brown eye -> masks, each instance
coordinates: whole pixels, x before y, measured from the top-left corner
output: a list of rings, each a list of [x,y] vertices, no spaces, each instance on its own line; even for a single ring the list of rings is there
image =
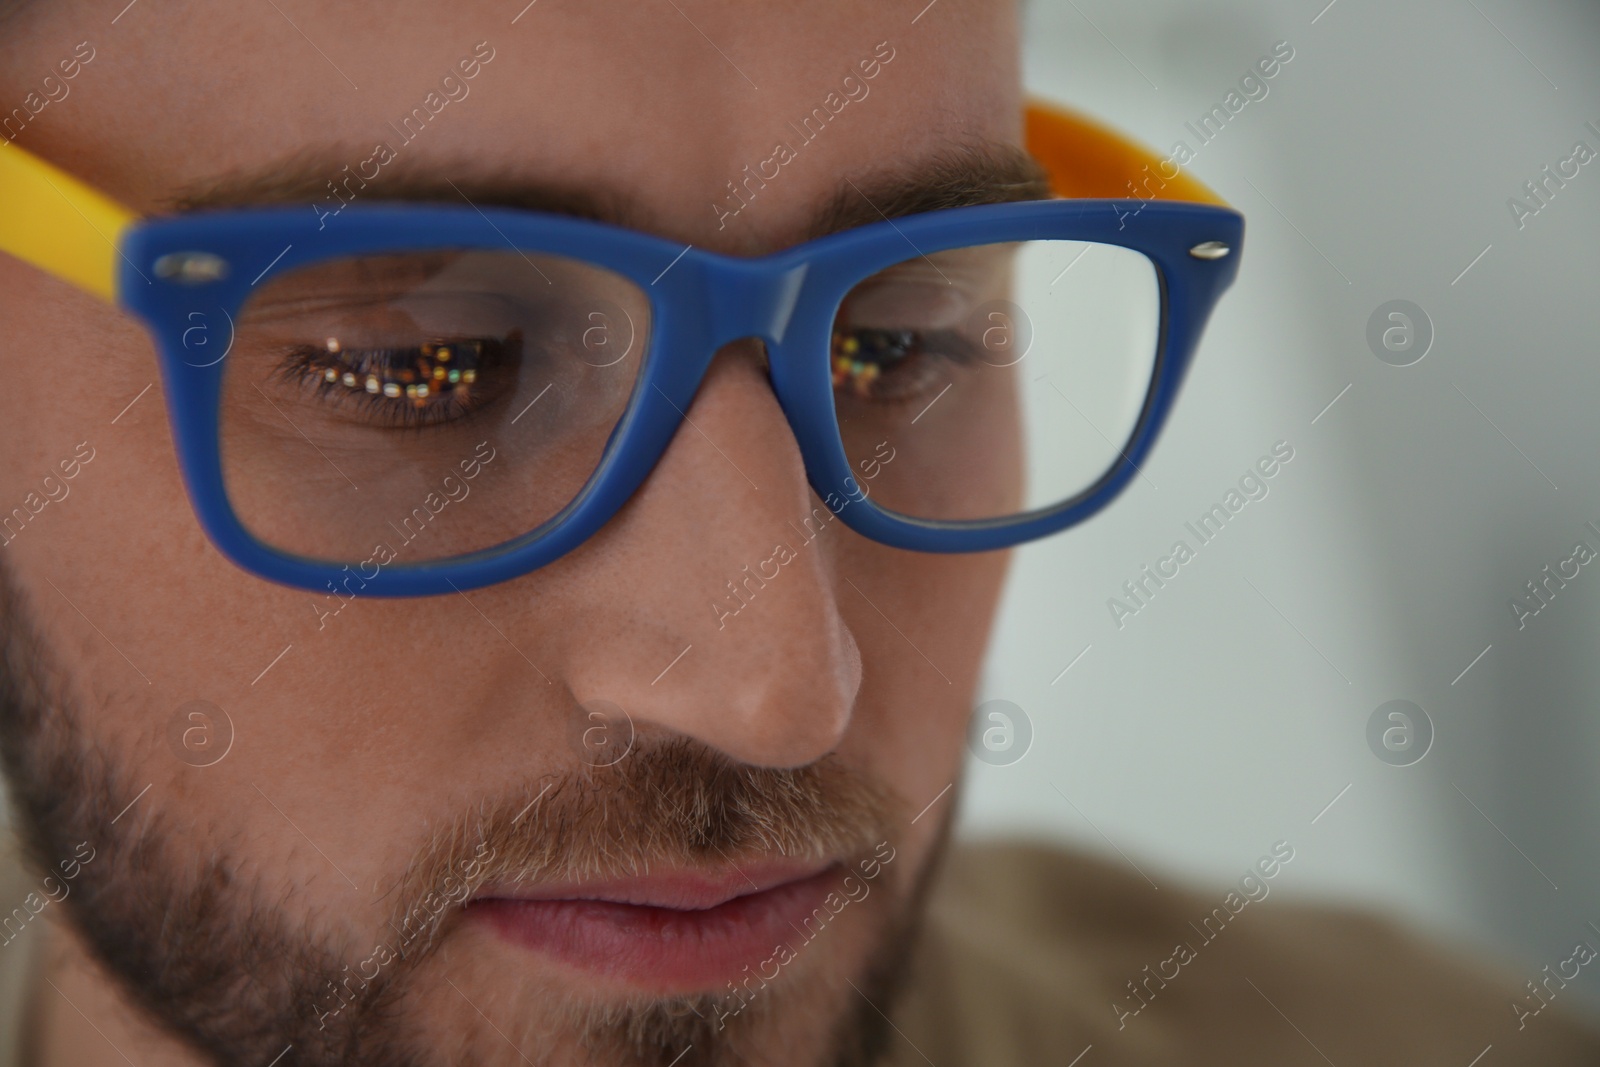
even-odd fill
[[[833,382],[836,389],[848,386],[859,396],[871,396],[874,385],[887,367],[900,363],[916,350],[917,336],[912,330],[857,329],[849,330],[835,328],[832,337],[832,358]]]
[[[846,329],[836,328],[833,333],[831,365],[835,392],[850,394],[865,400],[885,403],[915,399],[946,381],[949,362],[969,362],[971,345],[953,331],[867,328]]]

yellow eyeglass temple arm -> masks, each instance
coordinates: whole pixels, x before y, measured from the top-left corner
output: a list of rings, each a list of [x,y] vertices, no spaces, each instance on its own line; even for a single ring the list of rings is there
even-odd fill
[[[115,304],[117,298],[116,281],[121,236],[140,216],[85,183],[9,142],[0,143],[0,250]],[[1025,147],[1048,171],[1052,190],[1060,197],[1128,199],[1133,196],[1226,205],[1212,190],[1104,125],[1068,109],[1039,100],[1029,100],[1025,112]]]
[[[1048,171],[1053,191],[1063,198],[1160,199],[1228,206],[1226,201],[1202,183],[1182,172],[1179,168],[1103,124],[1070,109],[1036,98],[1028,100],[1025,110],[1025,147]]]
[[[9,142],[0,143],[0,250],[114,303],[121,233],[139,216],[80,180]]]

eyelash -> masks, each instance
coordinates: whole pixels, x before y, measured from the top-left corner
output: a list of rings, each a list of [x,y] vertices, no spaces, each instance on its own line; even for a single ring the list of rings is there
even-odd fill
[[[334,338],[325,346],[299,345],[291,349],[280,367],[277,377],[292,386],[309,389],[319,399],[331,398],[335,404],[356,403],[363,413],[375,416],[385,428],[418,429],[453,421],[479,409],[495,395],[486,380],[491,372],[520,356],[521,331],[514,331],[503,340],[490,338],[434,340],[416,346],[344,349]],[[435,371],[451,361],[471,363],[466,367],[451,367],[442,378]],[[487,399],[477,399],[476,393],[488,393]],[[434,391],[440,383],[449,388]]]

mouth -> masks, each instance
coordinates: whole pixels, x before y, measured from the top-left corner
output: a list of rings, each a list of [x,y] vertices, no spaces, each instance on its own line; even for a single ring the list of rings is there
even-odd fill
[[[822,905],[830,893],[840,891],[843,869],[839,863],[812,863],[755,864],[707,871],[675,870],[628,878],[528,887],[488,886],[466,904],[467,918],[484,923],[505,941],[554,958],[577,969],[623,981],[630,986],[660,994],[718,989],[765,964],[769,972],[782,944],[795,954],[820,928],[813,916],[820,907],[825,921],[834,915]]]

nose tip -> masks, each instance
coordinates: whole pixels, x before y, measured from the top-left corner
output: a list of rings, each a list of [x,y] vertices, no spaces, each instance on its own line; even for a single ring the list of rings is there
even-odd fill
[[[580,700],[599,695],[623,707],[640,730],[693,737],[743,764],[784,769],[809,764],[837,747],[852,721],[863,672],[861,654],[836,600],[831,545],[840,536],[819,537],[830,517],[811,493],[798,448],[768,383],[748,354],[759,350],[759,337],[720,346],[711,372],[651,478],[590,551],[592,560],[608,556],[606,589],[614,599],[610,608],[596,602],[566,621],[567,683]],[[624,650],[649,668],[618,672],[616,650]],[[590,635],[607,634],[605,656],[582,650]],[[645,582],[628,563],[653,563]]]

